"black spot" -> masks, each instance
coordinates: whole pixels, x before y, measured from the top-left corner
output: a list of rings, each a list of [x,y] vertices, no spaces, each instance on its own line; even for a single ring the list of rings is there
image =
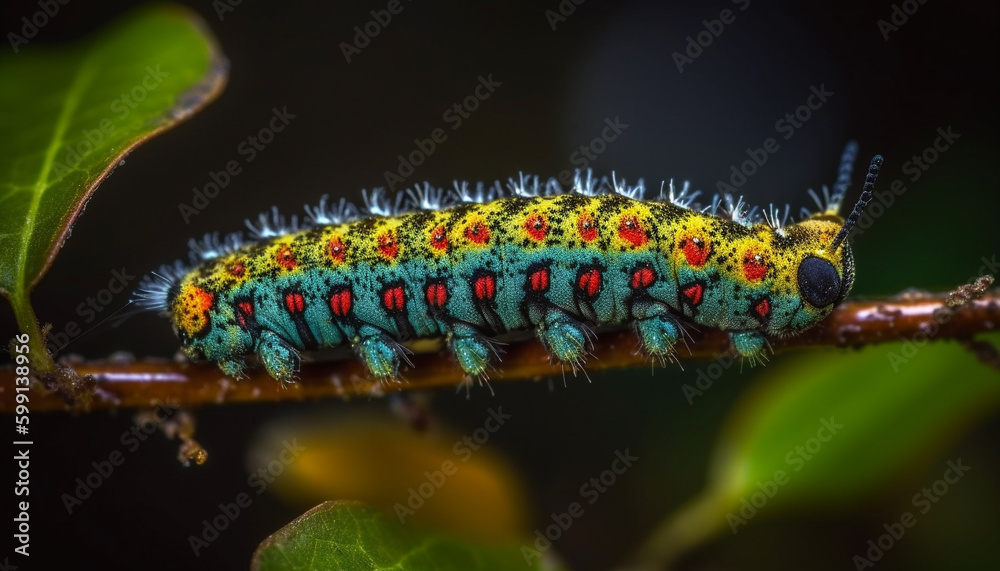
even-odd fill
[[[800,295],[806,302],[815,307],[825,307],[835,302],[840,295],[841,285],[840,279],[836,269],[830,262],[816,257],[811,256],[806,258],[800,263],[797,276]]]

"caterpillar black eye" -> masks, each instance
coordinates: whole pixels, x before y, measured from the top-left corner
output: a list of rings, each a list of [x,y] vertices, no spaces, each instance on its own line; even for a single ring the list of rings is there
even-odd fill
[[[811,256],[804,259],[800,264],[798,269],[797,278],[800,295],[809,304],[818,308],[825,307],[837,301],[840,296],[841,288],[840,278],[836,269],[829,261]]]

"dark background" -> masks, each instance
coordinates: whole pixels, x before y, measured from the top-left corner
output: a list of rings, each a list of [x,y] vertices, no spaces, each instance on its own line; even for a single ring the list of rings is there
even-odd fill
[[[875,23],[891,15],[891,2],[843,2],[789,6],[753,0],[743,13],[732,2],[585,2],[553,30],[543,14],[558,2],[437,3],[403,0],[403,11],[348,64],[339,48],[386,3],[243,3],[220,19],[209,1],[186,3],[203,16],[232,64],[229,84],[219,99],[186,123],[142,146],[101,186],[33,298],[39,318],[58,327],[82,319],[74,308],[106,286],[116,268],[138,276],[185,254],[187,238],[242,228],[244,219],[275,205],[292,214],[324,193],[360,201],[360,189],[385,185],[384,173],[438,126],[449,136],[408,181],[494,180],[526,172],[549,176],[573,167],[570,154],[599,134],[606,118],[618,117],[629,126],[591,165],[598,173],[657,182],[674,177],[707,191],[775,131],[774,122],[804,103],[813,85],[835,94],[740,190],[752,204],[812,205],[805,190],[833,182],[840,150],[850,137],[860,141],[862,164],[875,152],[886,155],[883,182],[902,177],[902,162],[932,144],[938,128],[952,127],[962,138],[855,245],[858,295],[890,294],[911,286],[938,290],[963,282],[998,248],[997,229],[997,7],[994,3],[929,0],[885,41]],[[299,513],[266,495],[196,561],[184,539],[246,478],[245,450],[257,427],[280,416],[386,406],[373,402],[238,406],[199,410],[199,439],[213,454],[207,466],[184,469],[174,459],[175,445],[157,437],[138,451],[78,512],[68,517],[58,497],[112,449],[131,424],[131,412],[32,416],[36,442],[32,467],[33,569],[73,564],[104,568],[245,568],[255,544]],[[639,485],[616,490],[577,523],[556,547],[576,569],[605,569],[625,556],[661,516],[700,489],[710,444],[726,409],[754,377],[752,372],[726,374],[705,406],[688,407],[678,387],[685,377],[674,368],[652,375],[626,372],[592,375],[593,382],[506,384],[466,396],[445,390],[436,396],[436,410],[459,426],[478,427],[485,407],[499,402],[518,411],[514,422],[494,443],[523,467],[539,525],[574,498],[578,483],[606,467],[610,451],[628,446],[644,460]],[[900,510],[893,505],[824,519],[792,518],[762,521],[691,556],[689,568],[846,569],[853,549]],[[143,314],[114,329],[104,325],[73,342],[65,351],[98,358],[116,351],[169,357],[178,347],[165,320]],[[131,2],[68,3],[24,50],[80,39],[127,11]],[[969,546],[948,537],[997,537],[996,491],[990,498],[969,501],[970,519],[934,546],[943,559],[968,555]],[[244,172],[187,225],[177,209],[231,159],[241,160]],[[670,56],[725,8],[736,9],[736,20],[680,74]],[[997,420],[962,439],[949,454],[982,455],[980,478],[996,477]],[[266,125],[273,108],[286,108],[297,117],[249,165],[237,145]],[[444,111],[473,92],[479,75],[490,75],[502,84],[456,131],[441,119]],[[901,545],[878,568],[901,569],[931,565],[913,545]],[[39,7],[33,2],[5,1],[0,8],[4,35]],[[16,332],[12,312],[0,303],[0,334],[7,339]],[[977,558],[1000,559],[988,541]],[[128,300],[124,293],[99,318],[106,318]]]

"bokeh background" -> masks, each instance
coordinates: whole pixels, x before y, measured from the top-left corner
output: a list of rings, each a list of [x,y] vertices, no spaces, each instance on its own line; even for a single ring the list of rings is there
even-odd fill
[[[360,201],[360,189],[386,186],[385,174],[438,126],[449,135],[406,182],[505,179],[522,171],[547,176],[580,166],[573,154],[616,118],[629,126],[589,164],[597,172],[650,182],[676,178],[709,192],[768,137],[777,137],[781,147],[740,190],[751,204],[812,205],[805,190],[833,182],[841,147],[852,137],[861,143],[860,168],[876,152],[886,156],[882,181],[904,178],[903,163],[933,144],[939,127],[962,135],[855,244],[858,297],[891,294],[912,287],[938,291],[964,282],[1000,253],[998,233],[997,7],[994,3],[927,1],[885,40],[876,22],[890,19],[895,5],[886,1],[791,5],[762,2],[583,2],[553,28],[545,11],[559,11],[559,2],[437,3],[403,0],[403,10],[348,63],[341,49],[386,3],[228,3],[186,2],[202,16],[231,62],[230,82],[222,96],[191,120],[137,149],[97,192],[33,298],[40,320],[59,326],[82,319],[75,307],[106,286],[115,269],[139,275],[186,254],[187,238],[240,229],[245,219],[273,206],[293,214],[325,193]],[[537,383],[515,383],[433,394],[434,422],[464,436],[483,424],[489,407],[503,406],[513,417],[486,445],[516,469],[523,489],[508,500],[522,504],[528,535],[578,498],[580,485],[609,466],[616,450],[628,449],[641,459],[553,545],[573,569],[606,569],[623,560],[658,522],[703,488],[714,441],[737,400],[768,370],[733,367],[691,406],[679,387],[694,380],[698,364],[687,367],[615,372]],[[34,415],[33,464],[33,563],[40,569],[76,564],[105,568],[245,568],[256,544],[310,506],[302,497],[267,491],[196,559],[186,539],[241,490],[274,423],[305,432],[304,419],[347,419],[363,411],[392,426],[385,399],[222,407],[197,410],[198,439],[212,454],[206,466],[185,468],[175,461],[176,444],[156,435],[141,447],[71,516],[59,497],[120,445],[119,436],[133,424],[132,412]],[[995,568],[1000,562],[998,419],[994,408],[940,440],[863,502],[834,511],[773,513],[691,552],[680,564],[683,569],[841,569],[908,506],[912,493],[939,477],[946,460],[961,457],[975,468],[877,564],[878,569]],[[165,320],[143,314],[114,329],[104,325],[75,340],[64,352],[97,358],[121,350],[140,356],[170,356],[178,346]],[[134,3],[70,1],[23,50],[79,40],[128,10]],[[244,169],[202,213],[185,223],[177,207],[234,158]],[[672,56],[726,8],[736,19],[680,73]],[[287,108],[296,118],[248,163],[239,144],[266,126],[274,108]],[[804,103],[814,85],[834,93],[786,142],[774,123]],[[482,75],[501,83],[456,130],[442,114],[472,93]],[[35,2],[6,1],[0,7],[0,30],[6,34],[39,8]],[[368,446],[363,463],[393,469],[398,460]],[[0,307],[0,334],[15,334],[13,314]],[[330,469],[332,479],[348,477],[354,463],[348,459]],[[123,293],[98,318],[106,318],[128,301]],[[941,377],[942,394],[964,379]],[[878,383],[886,371],[872,369],[869,381]],[[920,422],[918,409],[900,422]]]

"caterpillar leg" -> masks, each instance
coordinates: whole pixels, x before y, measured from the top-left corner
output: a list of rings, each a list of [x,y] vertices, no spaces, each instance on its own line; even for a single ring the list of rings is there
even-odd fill
[[[256,351],[258,357],[270,376],[276,379],[283,385],[292,381],[295,373],[299,371],[300,365],[300,359],[298,351],[287,341],[272,331],[264,330],[261,334]]]
[[[392,380],[397,377],[400,361],[406,358],[405,353],[406,349],[387,334],[377,329],[366,327],[362,328],[361,335],[353,344],[353,349],[371,373],[379,382]]]
[[[569,364],[575,373],[578,366],[582,366],[587,354],[590,333],[584,324],[557,310],[549,310],[543,319],[536,327],[536,334],[543,344],[551,357],[562,364]]]
[[[766,353],[766,338],[763,334],[753,331],[745,332],[733,332],[729,334],[731,342],[738,353],[749,360],[753,364],[759,361],[764,361]]]
[[[670,307],[663,303],[648,298],[636,300],[632,305],[631,312],[636,332],[645,351],[663,363],[673,355],[675,345],[683,333],[680,324],[674,316]]]
[[[234,358],[232,359],[221,360],[217,362],[220,369],[228,376],[238,380],[245,376],[244,371],[246,367],[246,362],[241,358]]]
[[[474,378],[486,378],[486,370],[492,365],[492,356],[496,354],[496,350],[491,340],[477,331],[473,328],[463,324],[457,324],[448,334],[448,344],[458,363],[466,374]]]
[[[681,329],[675,318],[665,311],[635,321],[634,326],[644,350],[662,362],[669,358],[673,355],[675,346],[681,335]]]

